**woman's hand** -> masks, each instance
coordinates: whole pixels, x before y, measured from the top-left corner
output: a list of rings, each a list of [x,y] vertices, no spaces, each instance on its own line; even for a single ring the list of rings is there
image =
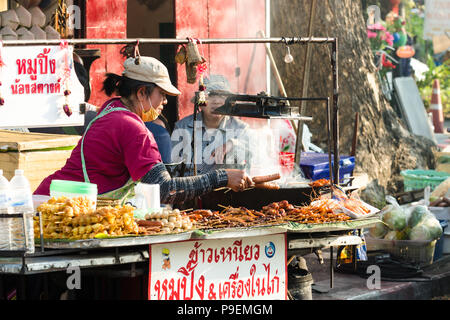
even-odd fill
[[[244,170],[234,169],[227,169],[225,170],[228,176],[228,182],[227,187],[231,188],[233,191],[237,192],[242,191],[247,188],[254,186],[254,184],[251,178],[246,174]]]

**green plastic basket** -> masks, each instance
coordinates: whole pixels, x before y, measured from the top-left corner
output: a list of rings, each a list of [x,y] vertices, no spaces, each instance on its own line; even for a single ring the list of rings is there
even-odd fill
[[[404,191],[409,191],[423,189],[428,186],[433,190],[440,184],[447,179],[450,175],[449,173],[432,170],[420,170],[405,170],[400,172],[403,177],[404,181]]]

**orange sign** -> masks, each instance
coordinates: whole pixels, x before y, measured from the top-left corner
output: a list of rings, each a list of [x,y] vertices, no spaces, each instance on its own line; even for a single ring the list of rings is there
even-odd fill
[[[411,46],[402,46],[397,49],[396,53],[399,58],[410,58],[414,56],[415,52],[414,48]]]

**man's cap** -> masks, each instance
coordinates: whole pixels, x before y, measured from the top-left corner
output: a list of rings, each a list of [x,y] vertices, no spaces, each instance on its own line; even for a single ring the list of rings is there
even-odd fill
[[[215,95],[227,95],[232,94],[228,80],[223,75],[215,74],[211,74],[207,79],[205,76],[203,83],[206,87],[205,93],[210,96]],[[190,101],[193,103],[195,102],[195,97],[196,96],[192,97]]]
[[[141,56],[136,59],[131,57],[125,60],[124,65],[124,70],[122,75],[128,78],[145,82],[149,82],[155,84],[166,92],[167,94],[176,96],[182,94],[176,87],[172,85],[167,68],[158,60],[152,57]]]
[[[206,87],[206,93],[210,95],[213,94],[220,94],[224,93],[227,94],[231,94],[230,84],[225,76],[218,74],[211,74],[209,77],[204,79],[204,84]]]

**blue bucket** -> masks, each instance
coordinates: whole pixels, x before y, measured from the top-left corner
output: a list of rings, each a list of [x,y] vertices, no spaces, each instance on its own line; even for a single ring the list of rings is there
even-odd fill
[[[445,238],[444,234],[445,228],[448,227],[448,221],[446,220],[439,220],[441,226],[443,230],[443,234],[442,235],[436,242],[435,250],[434,254],[433,261],[435,261],[441,258],[443,254],[444,236]]]

